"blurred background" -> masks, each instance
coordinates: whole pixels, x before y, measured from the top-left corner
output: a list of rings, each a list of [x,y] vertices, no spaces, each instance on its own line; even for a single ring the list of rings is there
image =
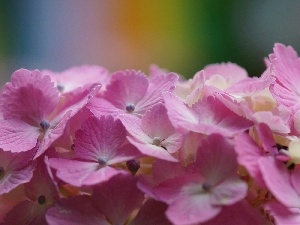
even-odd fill
[[[129,0],[125,1],[113,0],[26,0],[15,0],[13,1],[0,1],[0,85],[8,81],[12,72],[20,68],[35,69],[49,69],[55,71],[61,71],[73,66],[85,64],[96,64],[108,68],[111,72],[121,69],[139,69],[147,73],[150,64],[155,64],[188,77],[192,76],[207,64],[221,62],[234,62],[245,68],[251,76],[259,76],[265,68],[263,58],[272,52],[273,44],[279,42],[293,46],[300,54],[300,1],[294,0],[283,1],[279,0],[253,0],[249,1],[231,0],[162,0]]]

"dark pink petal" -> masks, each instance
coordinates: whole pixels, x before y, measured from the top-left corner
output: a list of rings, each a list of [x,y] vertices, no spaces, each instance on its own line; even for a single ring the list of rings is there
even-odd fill
[[[82,125],[81,130],[77,131],[75,135],[75,150],[77,158],[79,159],[97,162],[101,158],[105,159],[107,162],[115,157],[119,151],[119,149],[122,145],[126,139],[126,130],[120,120],[115,120],[111,115],[106,117],[101,117],[99,120],[95,117],[91,117],[86,121]]]
[[[219,134],[212,134],[202,141],[202,145],[198,148],[197,157],[195,163],[195,171],[199,171],[201,175],[205,177],[207,182],[213,185],[217,184],[226,179],[231,177],[236,174],[236,172],[238,165],[236,159],[236,154],[234,150],[233,143]]]
[[[120,109],[126,111],[126,105],[131,104],[136,105],[141,99],[145,94],[148,88],[148,81],[146,76],[142,72],[138,71],[130,70],[124,71],[119,71],[113,74],[109,85],[107,85],[107,89],[104,94],[104,98],[110,102],[115,106]]]
[[[26,200],[24,201],[23,201],[17,205],[8,213],[4,219],[4,221],[3,225],[18,225],[22,224],[23,225],[47,225],[45,218],[45,213],[47,209],[46,205],[40,205],[39,203]]]
[[[205,223],[202,224],[204,225],[236,225],[257,225],[268,224],[266,220],[258,209],[250,206],[248,202],[244,200],[239,202],[234,205],[226,207],[223,207],[221,213],[211,220]]]
[[[132,176],[128,174],[129,175],[119,175],[114,177],[107,182],[103,183],[99,186],[95,187],[92,197],[94,204],[98,211],[104,215],[112,224],[124,224],[125,222],[133,211],[134,210],[140,208],[144,199],[144,195],[136,186],[137,178]]]
[[[6,151],[17,152],[22,152],[27,151],[33,148],[37,144],[37,140],[40,133],[39,129],[28,124],[21,120],[15,119],[8,119],[6,120],[1,120],[0,123],[0,148],[1,148]]]
[[[266,157],[259,159],[258,164],[262,174],[265,182],[267,186],[272,193],[277,199],[279,201],[283,204],[288,207],[300,207],[300,196],[293,187],[290,180],[290,176],[289,172],[283,163],[270,156],[271,157]]]
[[[48,116],[54,109],[58,103],[59,99],[58,92],[51,80],[49,76],[44,76],[37,70],[33,71],[29,71],[24,69],[21,69],[13,73],[10,83],[7,83],[3,91],[1,99],[3,107],[3,118],[18,118],[34,126],[38,126],[40,122]]]
[[[49,225],[83,225],[81,224],[89,225],[93,225],[97,224],[102,225],[109,225],[110,223],[106,220],[104,216],[99,213],[93,206],[91,199],[87,196],[78,196],[68,199],[64,199],[59,203],[52,207],[47,210],[46,216],[46,220]]]
[[[149,199],[143,205],[139,211],[137,215],[130,224],[131,225],[142,225],[140,224],[147,225],[171,225],[171,223],[166,217],[165,212],[168,206],[164,203]]]

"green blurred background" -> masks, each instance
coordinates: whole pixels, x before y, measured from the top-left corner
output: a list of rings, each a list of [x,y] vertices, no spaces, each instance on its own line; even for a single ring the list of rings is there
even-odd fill
[[[294,0],[281,1],[277,0],[254,0],[250,1],[232,0],[223,1],[219,0],[212,1],[206,0],[123,0],[42,0],[13,1],[0,1],[0,85],[9,80],[12,72],[20,68],[35,69],[48,69],[56,71],[61,71],[73,66],[85,64],[96,64],[107,68],[111,71],[122,69],[140,69],[147,73],[150,64],[155,64],[188,77],[192,76],[207,64],[221,62],[234,62],[245,68],[251,76],[259,76],[265,69],[263,59],[271,52],[275,42],[279,42],[293,46],[296,50],[300,51],[300,1]]]

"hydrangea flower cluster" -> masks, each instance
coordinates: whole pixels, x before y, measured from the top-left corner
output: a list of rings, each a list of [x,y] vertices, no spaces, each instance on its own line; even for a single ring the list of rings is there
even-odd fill
[[[87,66],[75,67],[58,74],[48,70],[43,71],[20,69],[12,74],[11,81],[6,83],[0,92],[0,220],[2,225],[96,225],[207,225],[300,224],[300,146],[300,59],[292,47],[275,44],[273,53],[265,59],[266,69],[260,77],[249,77],[244,69],[233,63],[212,64],[205,67],[188,80],[175,73],[151,65],[149,75],[133,70],[110,72],[100,66]]]

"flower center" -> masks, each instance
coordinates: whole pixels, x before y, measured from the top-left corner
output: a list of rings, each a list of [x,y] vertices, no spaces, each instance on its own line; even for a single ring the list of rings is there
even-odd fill
[[[153,145],[160,146],[160,145],[162,141],[160,137],[154,137],[152,143]]]
[[[130,103],[126,105],[126,111],[129,113],[133,112],[135,109],[135,105],[131,103]]]
[[[202,190],[205,192],[209,192],[210,191],[212,187],[209,183],[205,182],[202,184]]]
[[[59,92],[63,92],[64,88],[65,87],[61,84],[57,84],[57,86],[56,86]]]
[[[3,167],[1,165],[0,168],[0,180],[4,177],[5,173],[5,171]]]
[[[38,198],[38,201],[39,205],[42,205],[46,203],[46,197],[44,195],[40,195]]]
[[[108,160],[107,157],[100,157],[98,160],[99,165],[101,166],[105,166],[106,165]]]
[[[41,125],[39,126],[43,129],[41,130],[46,130],[50,127],[50,123],[46,120],[42,120],[39,125]]]

